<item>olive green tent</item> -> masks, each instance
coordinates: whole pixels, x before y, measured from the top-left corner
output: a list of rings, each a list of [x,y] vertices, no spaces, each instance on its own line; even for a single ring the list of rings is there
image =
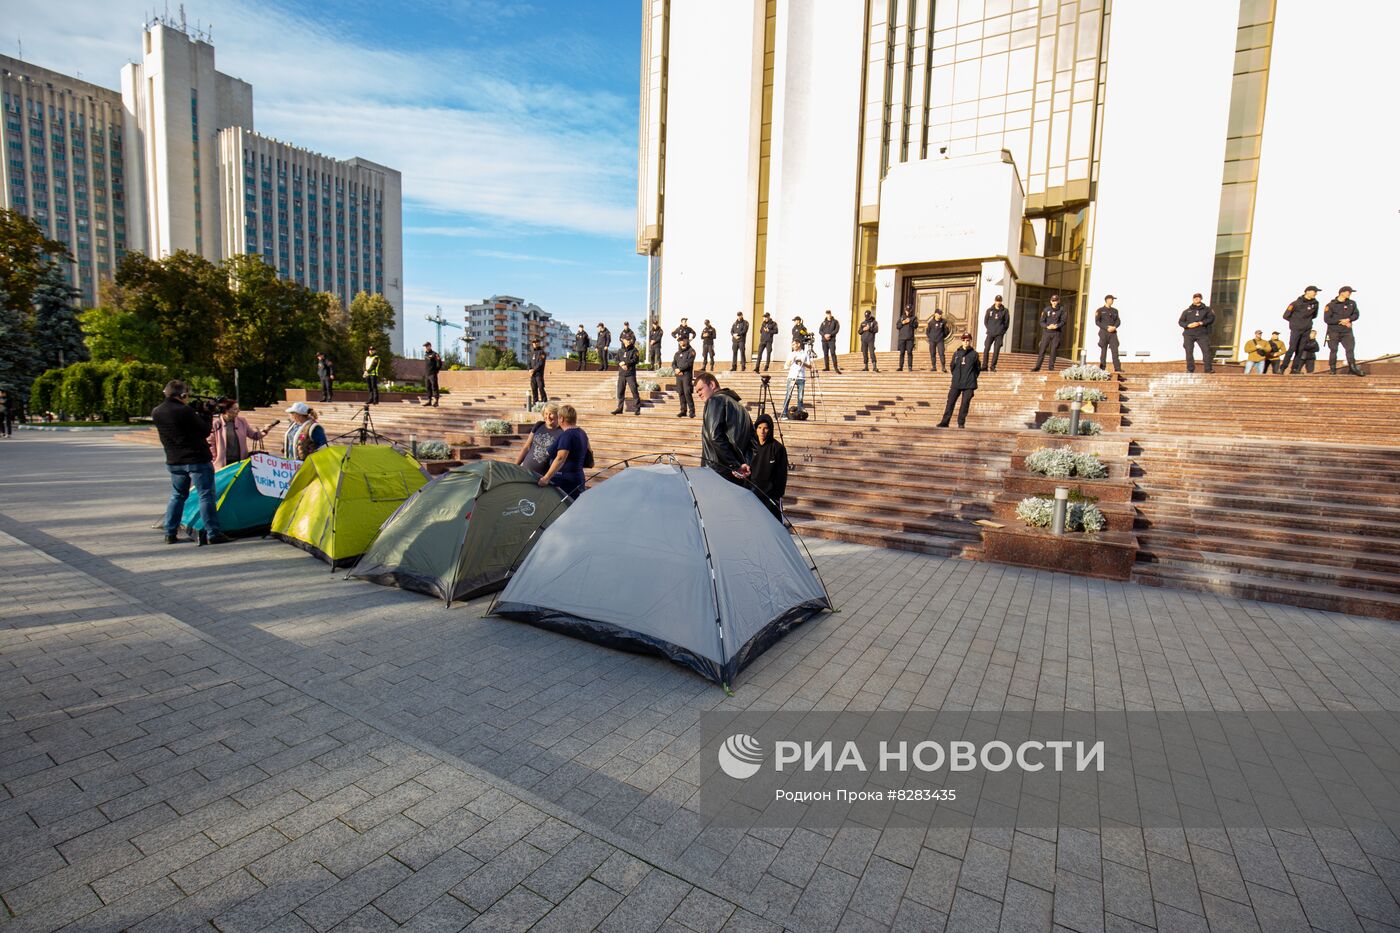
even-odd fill
[[[426,483],[426,477],[416,460],[390,446],[362,444],[324,447],[311,454],[301,465],[271,523],[272,535],[301,548],[338,567],[352,565],[372,541],[381,525],[401,504]]]
[[[565,510],[563,495],[553,486],[539,487],[536,475],[516,465],[494,461],[480,461],[452,468],[422,488],[385,523],[378,536],[348,576],[433,595],[448,601],[469,599],[503,587],[511,568],[533,543],[535,534]]]

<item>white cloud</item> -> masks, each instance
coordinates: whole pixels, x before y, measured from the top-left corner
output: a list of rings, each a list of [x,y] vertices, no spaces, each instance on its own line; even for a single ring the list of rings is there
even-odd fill
[[[486,250],[474,250],[473,254],[481,257],[498,259],[508,261],[567,266],[579,266],[584,264],[580,261],[556,257],[520,253],[488,249]]]

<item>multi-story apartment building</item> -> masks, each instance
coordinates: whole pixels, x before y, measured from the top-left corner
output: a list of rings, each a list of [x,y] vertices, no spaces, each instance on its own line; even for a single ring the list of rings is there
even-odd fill
[[[488,344],[503,349],[513,349],[521,363],[526,362],[532,340],[539,339],[550,358],[563,358],[572,348],[572,331],[568,325],[554,319],[553,315],[534,304],[514,296],[495,295],[477,304],[467,305],[465,309],[466,332],[475,351]]]

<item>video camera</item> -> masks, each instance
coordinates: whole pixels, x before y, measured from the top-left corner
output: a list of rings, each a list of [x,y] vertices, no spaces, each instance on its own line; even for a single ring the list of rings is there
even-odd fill
[[[220,413],[220,406],[226,399],[219,397],[215,397],[199,395],[188,395],[185,400],[189,406],[202,420],[205,424],[207,429],[212,430],[214,420]]]

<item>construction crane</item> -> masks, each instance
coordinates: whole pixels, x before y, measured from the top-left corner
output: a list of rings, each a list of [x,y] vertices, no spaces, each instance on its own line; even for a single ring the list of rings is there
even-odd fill
[[[443,345],[443,327],[445,326],[463,330],[462,325],[452,323],[443,317],[441,307],[439,304],[436,308],[436,315],[425,315],[427,321],[436,325],[436,335],[437,339],[434,347],[440,352],[444,352]]]

